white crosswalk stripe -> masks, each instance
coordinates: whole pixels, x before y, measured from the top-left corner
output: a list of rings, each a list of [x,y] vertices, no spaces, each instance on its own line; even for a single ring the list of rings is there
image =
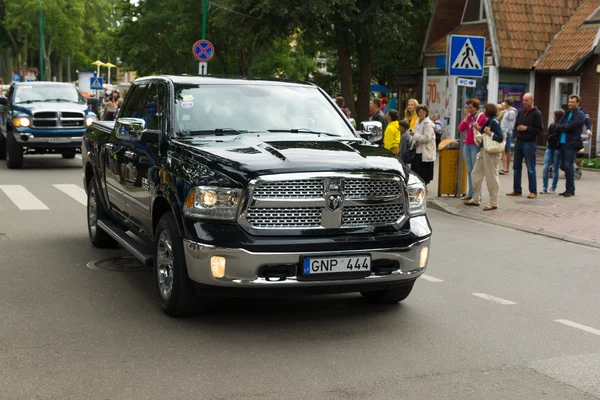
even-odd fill
[[[21,210],[49,210],[49,208],[40,200],[34,195],[21,185],[0,185],[0,188],[9,199]]]
[[[54,187],[85,206],[87,203],[87,197],[84,189],[74,184],[53,184]]]

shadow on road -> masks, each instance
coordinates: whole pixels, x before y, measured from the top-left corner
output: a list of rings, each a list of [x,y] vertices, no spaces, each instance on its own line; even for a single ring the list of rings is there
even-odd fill
[[[25,155],[22,170],[45,169],[43,170],[52,169],[74,169],[82,167],[81,159],[77,157],[73,159],[63,159],[61,155],[47,155],[29,156]],[[0,170],[8,169],[5,160],[0,160]]]

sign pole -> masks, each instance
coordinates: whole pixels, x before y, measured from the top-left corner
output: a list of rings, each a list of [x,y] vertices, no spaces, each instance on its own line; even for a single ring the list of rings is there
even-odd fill
[[[206,28],[207,12],[207,8],[208,0],[203,0],[202,22],[202,34],[201,39],[204,40],[206,39]]]

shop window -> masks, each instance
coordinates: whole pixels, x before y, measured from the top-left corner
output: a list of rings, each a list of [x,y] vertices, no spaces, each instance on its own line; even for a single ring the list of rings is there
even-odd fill
[[[463,14],[462,23],[474,23],[485,22],[487,17],[483,1],[481,0],[467,0]]]

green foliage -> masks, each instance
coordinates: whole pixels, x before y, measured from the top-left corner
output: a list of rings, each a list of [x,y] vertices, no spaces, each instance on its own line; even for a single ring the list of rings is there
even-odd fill
[[[592,158],[590,159],[582,159],[581,166],[584,168],[600,169],[600,159]]]
[[[434,0],[390,0],[383,2],[368,0],[304,0],[215,0],[209,1],[207,37],[215,46],[217,53],[209,65],[209,74],[278,77],[295,80],[312,80],[333,95],[343,92],[347,98],[358,92],[364,102],[365,87],[372,79],[393,88],[394,71],[417,65],[427,25]],[[48,0],[44,0],[44,43],[47,65],[55,67],[60,60],[71,59],[71,70],[93,70],[92,62],[98,58],[115,63],[118,57],[125,69],[137,71],[138,75],[197,73],[198,65],[192,54],[192,44],[201,37],[202,0]],[[39,0],[0,0],[0,49],[11,53],[15,69],[25,63],[31,66],[39,65]],[[326,58],[328,73],[319,73],[315,60],[317,56]]]

